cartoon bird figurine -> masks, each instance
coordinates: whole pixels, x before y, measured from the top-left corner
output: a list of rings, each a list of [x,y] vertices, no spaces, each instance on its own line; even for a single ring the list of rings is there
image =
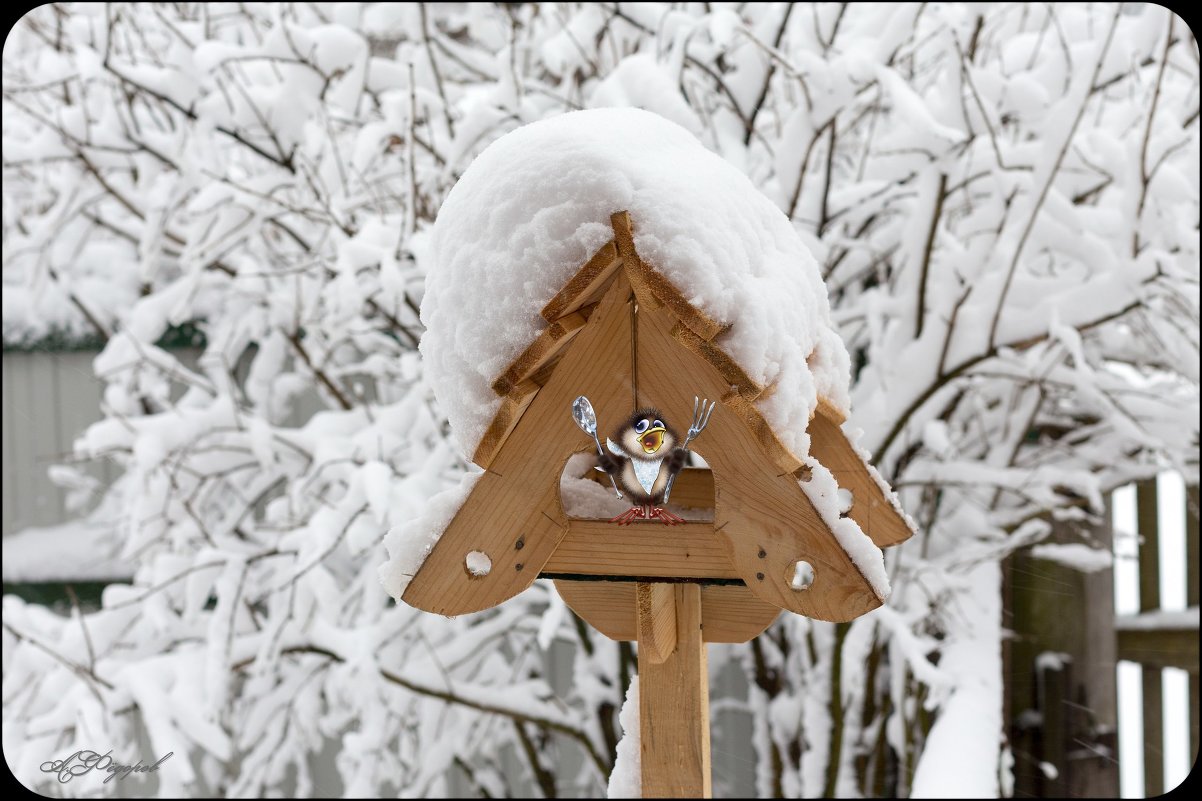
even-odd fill
[[[716,403],[700,402],[695,398],[693,422],[683,443],[657,410],[648,408],[636,411],[607,441],[609,453],[599,450],[598,467],[611,476],[630,496],[634,503],[630,510],[610,520],[622,525],[641,519],[646,520],[657,519],[667,525],[682,523],[683,519],[659,506],[667,501],[673,482],[687,460],[689,443],[704,429]]]

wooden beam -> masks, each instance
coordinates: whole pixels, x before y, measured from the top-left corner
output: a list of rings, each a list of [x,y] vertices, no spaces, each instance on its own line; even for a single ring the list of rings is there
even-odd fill
[[[748,401],[754,400],[764,393],[764,387],[750,378],[741,366],[723,350],[715,344],[700,337],[683,323],[678,323],[671,331],[672,337],[714,367],[726,382],[736,387],[740,395]]]
[[[542,309],[540,315],[549,322],[553,322],[599,300],[609,282],[621,266],[621,261],[615,243],[611,240],[601,247]]]
[[[531,381],[523,381],[512,389],[504,399],[472,456],[472,461],[483,468],[488,469],[503,444],[514,429],[540,389],[539,385]]]
[[[719,397],[721,404],[733,413],[751,433],[753,438],[780,474],[791,474],[804,467],[801,458],[782,443],[770,425],[756,406],[735,388],[729,389]]]
[[[625,527],[608,521],[571,518],[568,523],[568,531],[543,567],[545,573],[608,576],[735,579],[739,577],[731,565],[721,538],[715,534],[713,522],[690,522],[668,527],[657,521],[635,523]]]
[[[1141,663],[1147,671],[1154,672],[1158,677],[1161,668],[1172,667],[1196,673],[1199,662],[1199,631],[1197,627],[1144,629],[1132,628],[1122,628],[1120,618],[1120,627],[1117,633],[1118,659]]]
[[[652,664],[659,665],[666,661],[676,649],[677,641],[675,595],[674,585],[665,583],[650,583],[640,582],[636,584],[636,597],[637,637],[640,659],[644,658]]]
[[[591,580],[577,581],[556,578],[553,583],[566,604],[592,627],[611,639],[621,641],[637,641],[636,582]],[[759,599],[746,586],[726,586],[701,584],[703,640],[708,643],[738,643],[747,642],[767,629],[779,614],[780,609]]]
[[[615,236],[615,241],[630,283],[638,298],[642,311],[653,311],[662,304],[668,306],[676,317],[702,339],[708,341],[713,339],[727,328],[693,306],[673,284],[642,261],[634,246],[632,224],[628,213],[623,211],[611,215],[611,223]]]
[[[712,798],[711,776],[707,657],[702,637],[702,609],[699,586],[692,584],[670,585],[675,600],[677,647],[663,662],[653,662],[651,650],[640,646],[638,660],[642,798]]]
[[[585,316],[578,312],[572,312],[549,324],[490,386],[497,395],[506,396],[521,382],[528,379],[560,355],[565,347],[587,322]]]
[[[1158,495],[1156,478],[1136,482],[1136,492],[1137,532],[1139,536],[1138,555],[1139,581],[1139,607],[1141,613],[1160,609],[1159,543],[1158,536]]]
[[[1153,478],[1136,483],[1136,506],[1139,541],[1138,551],[1140,612],[1148,612],[1160,609],[1160,593],[1157,480]],[[1163,756],[1163,701],[1161,668],[1144,663],[1142,669],[1142,683],[1144,774],[1146,796],[1150,798],[1164,793]],[[1120,631],[1120,658],[1122,635]]]
[[[847,437],[837,419],[830,416],[834,410],[829,405],[820,403],[807,428],[811,436],[810,454],[832,472],[839,486],[852,494],[853,503],[847,514],[880,548],[898,544],[910,538],[913,532],[906,520],[869,472],[865,462]]]

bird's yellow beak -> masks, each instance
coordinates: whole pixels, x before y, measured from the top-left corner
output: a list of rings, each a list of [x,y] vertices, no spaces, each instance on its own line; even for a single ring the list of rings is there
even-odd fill
[[[645,453],[650,454],[656,453],[662,445],[666,429],[662,426],[649,429],[640,438],[640,443]]]

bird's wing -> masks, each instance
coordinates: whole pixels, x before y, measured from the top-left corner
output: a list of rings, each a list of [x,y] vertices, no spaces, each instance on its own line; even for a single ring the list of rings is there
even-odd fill
[[[612,439],[607,437],[606,444],[607,448],[612,454],[629,458],[625,451],[622,450]]]

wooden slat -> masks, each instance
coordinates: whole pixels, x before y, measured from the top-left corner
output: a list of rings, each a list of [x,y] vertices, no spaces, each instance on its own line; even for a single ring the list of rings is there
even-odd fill
[[[599,300],[607,285],[622,264],[615,243],[611,240],[599,249],[543,308],[539,314],[549,322],[553,322]]]
[[[880,605],[881,601],[818,515],[794,476],[780,469],[758,435],[733,408],[729,396],[714,409],[707,428],[691,445],[712,469],[716,484],[715,529],[726,543],[731,564],[753,593],[768,603],[807,616],[830,621],[848,621]],[[683,427],[692,411],[694,396],[717,398],[731,395],[742,400],[712,365],[671,338],[677,321],[668,305],[652,312],[640,311],[639,359],[640,393],[643,399]],[[815,568],[815,581],[808,590],[796,591],[788,585],[797,561],[805,559]]]
[[[1139,608],[1141,612],[1153,611],[1160,608],[1160,592],[1157,483],[1155,478],[1136,483],[1136,501],[1137,527],[1139,536],[1138,555],[1139,581]]]
[[[764,387],[751,379],[739,364],[714,343],[707,341],[696,334],[688,327],[682,323],[678,323],[671,332],[672,337],[713,366],[727,383],[738,388],[739,394],[749,401],[754,400],[764,393]]]
[[[610,221],[614,231],[616,244],[629,280],[639,297],[640,310],[653,311],[661,303],[669,307],[680,321],[702,339],[708,341],[713,339],[725,330],[724,326],[692,306],[684,296],[669,281],[643,262],[634,247],[632,224],[628,213],[623,211],[613,214]]]
[[[1164,794],[1163,752],[1164,748],[1163,727],[1163,690],[1161,669],[1144,665],[1142,671],[1143,742],[1145,797],[1152,798]]]
[[[660,665],[671,656],[677,645],[675,591],[672,584],[639,582],[635,586],[635,609],[637,621],[637,636],[640,660],[647,659],[651,664]]]
[[[1139,541],[1138,551],[1140,612],[1147,612],[1160,609],[1160,594],[1157,481],[1153,478],[1136,483],[1136,506]],[[1163,702],[1161,669],[1144,662],[1142,669],[1142,687],[1144,772],[1146,796],[1150,798],[1164,793],[1163,758]],[[1124,659],[1124,640],[1131,646],[1134,632],[1119,631],[1119,656]],[[1154,657],[1158,654],[1155,649],[1146,656]]]
[[[592,627],[611,639],[621,641],[637,640],[636,583],[624,581],[579,581],[555,579],[554,585],[566,604]],[[759,635],[777,618],[780,609],[757,598],[746,586],[701,585],[704,642],[725,643],[743,643]]]
[[[578,312],[573,312],[549,324],[491,385],[494,392],[500,396],[507,396],[515,387],[545,366],[561,353],[564,348],[586,323],[586,318]]]
[[[603,520],[574,519],[569,520],[569,530],[543,568],[545,573],[599,576],[735,579],[739,577],[732,567],[721,538],[715,534],[713,522],[688,522],[670,527],[655,521],[622,526]]]
[[[749,641],[767,629],[777,617],[781,610],[759,598],[745,586],[723,586],[703,585],[701,589],[703,612],[703,638],[705,642],[726,643],[737,643]]]
[[[810,454],[832,472],[840,487],[852,492],[853,502],[848,514],[872,540],[877,546],[883,548],[906,541],[913,535],[912,529],[869,473],[862,460],[836,420],[829,417],[830,407],[820,404],[816,414],[811,419],[808,430],[811,436]]]
[[[677,649],[659,665],[653,662],[643,648],[639,648],[640,758],[643,798],[711,798],[709,695],[706,649],[702,640],[700,587],[692,584],[671,585],[675,596]]]
[[[842,425],[846,420],[846,415],[830,401],[823,397],[819,397],[817,407],[815,413],[821,414],[827,419],[832,421],[837,425]]]
[[[1199,661],[1199,630],[1195,627],[1184,628],[1140,629],[1121,629],[1117,632],[1118,654],[1119,659],[1142,663],[1146,668],[1159,669],[1169,667],[1196,672]]]
[[[771,426],[752,402],[735,389],[731,389],[727,385],[726,392],[721,397],[721,404],[732,412],[750,432],[762,452],[780,474],[791,474],[804,467],[801,458],[782,443]]]
[[[486,469],[490,466],[502,445],[513,430],[533,400],[540,387],[532,381],[524,381],[513,389],[503,400],[498,411],[477,446],[472,458],[474,463]]]
[[[578,429],[571,415],[571,402],[581,393],[589,397],[601,422],[620,420],[629,414],[630,352],[629,285],[619,272],[604,300],[569,346],[557,369],[536,396],[440,538],[404,593],[403,600],[418,609],[445,615],[456,615],[491,608],[530,586],[568,528],[559,495],[559,478],[571,453],[593,449],[593,441]],[[493,563],[489,574],[469,581],[462,566],[467,552],[484,551]]]

